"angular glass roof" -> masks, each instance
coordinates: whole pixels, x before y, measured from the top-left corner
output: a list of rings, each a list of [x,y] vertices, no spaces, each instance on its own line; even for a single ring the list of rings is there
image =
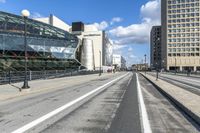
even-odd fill
[[[73,41],[77,40],[77,38],[76,36],[69,33],[68,32],[58,28],[41,22],[31,19],[28,18],[27,21],[27,33],[30,37],[31,35],[34,36],[47,37],[63,39]],[[0,11],[0,31],[3,32],[9,32],[14,33],[23,34],[24,28],[24,18],[21,16],[15,15],[8,13]]]

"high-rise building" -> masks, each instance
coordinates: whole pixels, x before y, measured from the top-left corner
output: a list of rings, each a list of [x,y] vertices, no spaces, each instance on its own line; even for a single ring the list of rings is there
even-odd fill
[[[150,55],[151,69],[161,69],[162,64],[161,51],[161,26],[153,26],[151,31],[151,35],[149,36],[151,36]]]
[[[161,3],[161,10],[162,32],[162,57],[165,61],[164,66],[169,70],[185,71],[190,70],[194,71],[199,70],[200,70],[200,1],[198,0],[162,0]]]

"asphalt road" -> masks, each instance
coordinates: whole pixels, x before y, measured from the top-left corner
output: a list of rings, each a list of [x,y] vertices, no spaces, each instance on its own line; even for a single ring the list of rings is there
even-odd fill
[[[138,97],[136,77],[136,74],[133,74],[132,78],[128,81],[131,83],[127,84],[127,90],[122,101],[114,119],[111,125],[111,127],[108,131],[108,133],[139,133],[142,131],[141,129],[140,114],[138,106]]]
[[[83,84],[78,83],[72,87],[68,87],[61,89],[44,93],[40,93],[2,102],[0,102],[0,133],[19,133],[23,132],[36,133],[40,132],[45,133],[120,133],[139,133],[143,131],[150,133],[147,129],[148,123],[150,126],[150,130],[154,133],[158,133],[185,132],[189,132],[193,133],[198,132],[194,125],[178,110],[147,81],[143,77],[139,75],[139,80],[137,80],[137,75],[131,72],[127,73],[123,72],[124,73],[117,73],[106,77],[102,77],[86,82]],[[83,80],[84,76],[79,78],[79,80]],[[140,89],[143,95],[139,94]],[[145,100],[142,103],[141,99]],[[142,86],[138,86],[139,83]]]

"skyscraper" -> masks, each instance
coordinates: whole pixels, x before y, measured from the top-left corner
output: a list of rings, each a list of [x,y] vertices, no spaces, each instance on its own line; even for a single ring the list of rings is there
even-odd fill
[[[150,49],[151,49],[150,51],[151,55],[150,53],[151,58],[150,59],[151,65],[151,69],[161,69],[162,64],[160,63],[162,63],[161,52],[161,26],[153,26],[151,32],[151,42]]]
[[[199,70],[200,70],[200,0],[162,0],[161,3],[161,10],[162,32],[162,57],[165,61],[165,62],[164,66],[169,70],[185,71],[190,70],[194,71]]]

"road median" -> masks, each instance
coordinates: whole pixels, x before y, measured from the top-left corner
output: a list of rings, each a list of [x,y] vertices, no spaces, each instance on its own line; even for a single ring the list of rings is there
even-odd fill
[[[192,119],[199,125],[200,125],[200,105],[199,107],[200,96],[185,90],[177,86],[171,84],[167,82],[160,79],[156,80],[156,77],[146,74],[146,75],[143,73],[141,73],[143,76],[155,86],[156,86],[157,89],[168,98],[179,108],[188,116]]]

